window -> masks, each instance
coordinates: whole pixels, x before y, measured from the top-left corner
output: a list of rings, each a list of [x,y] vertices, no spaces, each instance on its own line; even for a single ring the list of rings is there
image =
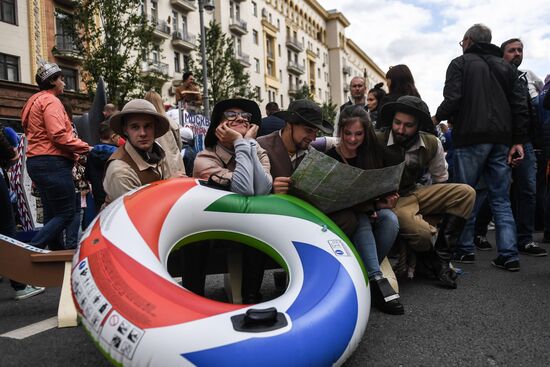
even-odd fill
[[[4,80],[13,81],[20,81],[19,76],[19,57],[0,53],[0,79]]]
[[[253,30],[253,40],[254,44],[258,45],[259,44],[259,40],[258,33],[256,30]]]
[[[255,62],[255,71],[258,73],[260,73],[260,60],[258,58],[254,58]]]
[[[280,96],[280,106],[279,106],[281,109],[284,108],[283,97],[282,93]]]
[[[258,86],[255,87],[256,98],[257,100],[261,100],[262,99],[261,96],[261,88]]]
[[[181,17],[181,24],[182,26],[181,31],[183,36],[187,36],[187,16],[183,15]]]
[[[56,34],[56,47],[58,51],[77,51],[73,38],[67,26],[67,20],[70,19],[71,15],[56,10],[55,16]]]
[[[180,72],[181,70],[180,57],[180,53],[176,52],[174,52],[174,66],[175,72]]]
[[[79,90],[78,83],[78,71],[75,69],[73,69],[61,67],[62,73],[64,77],[65,85],[65,89],[71,91],[77,91]]]
[[[253,1],[252,4],[253,10],[253,14],[256,18],[258,16],[257,7],[257,3]]]
[[[186,54],[184,54],[183,57],[183,70],[189,70],[190,60],[190,55]]]
[[[16,24],[16,0],[0,0],[0,21],[5,22],[12,24]]]

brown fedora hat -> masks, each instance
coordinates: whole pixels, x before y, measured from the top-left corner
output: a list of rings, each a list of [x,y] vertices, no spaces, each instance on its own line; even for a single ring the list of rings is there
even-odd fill
[[[170,123],[167,117],[157,112],[153,104],[147,100],[141,99],[133,99],[124,105],[122,111],[118,112],[111,116],[110,121],[110,126],[113,130],[113,131],[122,136],[125,136],[123,129],[123,123],[125,116],[133,114],[149,115],[155,117],[156,122],[155,127],[155,139],[165,134],[170,129]]]

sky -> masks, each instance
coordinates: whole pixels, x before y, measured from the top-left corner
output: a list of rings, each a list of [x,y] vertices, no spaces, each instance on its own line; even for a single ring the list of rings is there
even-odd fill
[[[531,69],[542,81],[550,72],[550,6],[546,0],[525,0],[519,1],[500,0],[317,0],[326,10],[337,9],[352,23],[345,30],[346,36],[359,45],[378,65],[385,73],[391,65],[406,64],[411,69],[417,89],[430,108],[430,112],[434,115],[443,98],[442,92],[447,68],[451,60],[463,53],[458,43],[468,28],[477,23],[483,23],[492,30],[492,43],[498,46],[504,41],[511,38],[521,38],[524,45],[524,58],[520,69]]]

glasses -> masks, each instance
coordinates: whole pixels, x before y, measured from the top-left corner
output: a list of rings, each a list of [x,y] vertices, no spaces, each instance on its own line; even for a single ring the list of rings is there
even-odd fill
[[[465,38],[459,42],[459,44],[462,48],[464,44],[464,43],[468,38],[469,37]]]
[[[223,113],[225,119],[229,121],[234,121],[239,117],[247,122],[250,122],[253,114],[246,112],[227,111]]]

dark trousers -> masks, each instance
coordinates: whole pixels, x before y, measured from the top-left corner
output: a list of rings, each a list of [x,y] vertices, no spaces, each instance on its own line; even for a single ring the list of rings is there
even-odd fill
[[[63,237],[63,231],[69,226],[75,215],[75,190],[72,175],[72,170],[74,162],[69,159],[59,156],[35,156],[27,159],[27,165],[28,173],[30,177],[36,185],[40,193],[44,211],[44,226],[31,241],[31,245],[41,248],[48,246],[50,250],[61,250],[65,248]]]

